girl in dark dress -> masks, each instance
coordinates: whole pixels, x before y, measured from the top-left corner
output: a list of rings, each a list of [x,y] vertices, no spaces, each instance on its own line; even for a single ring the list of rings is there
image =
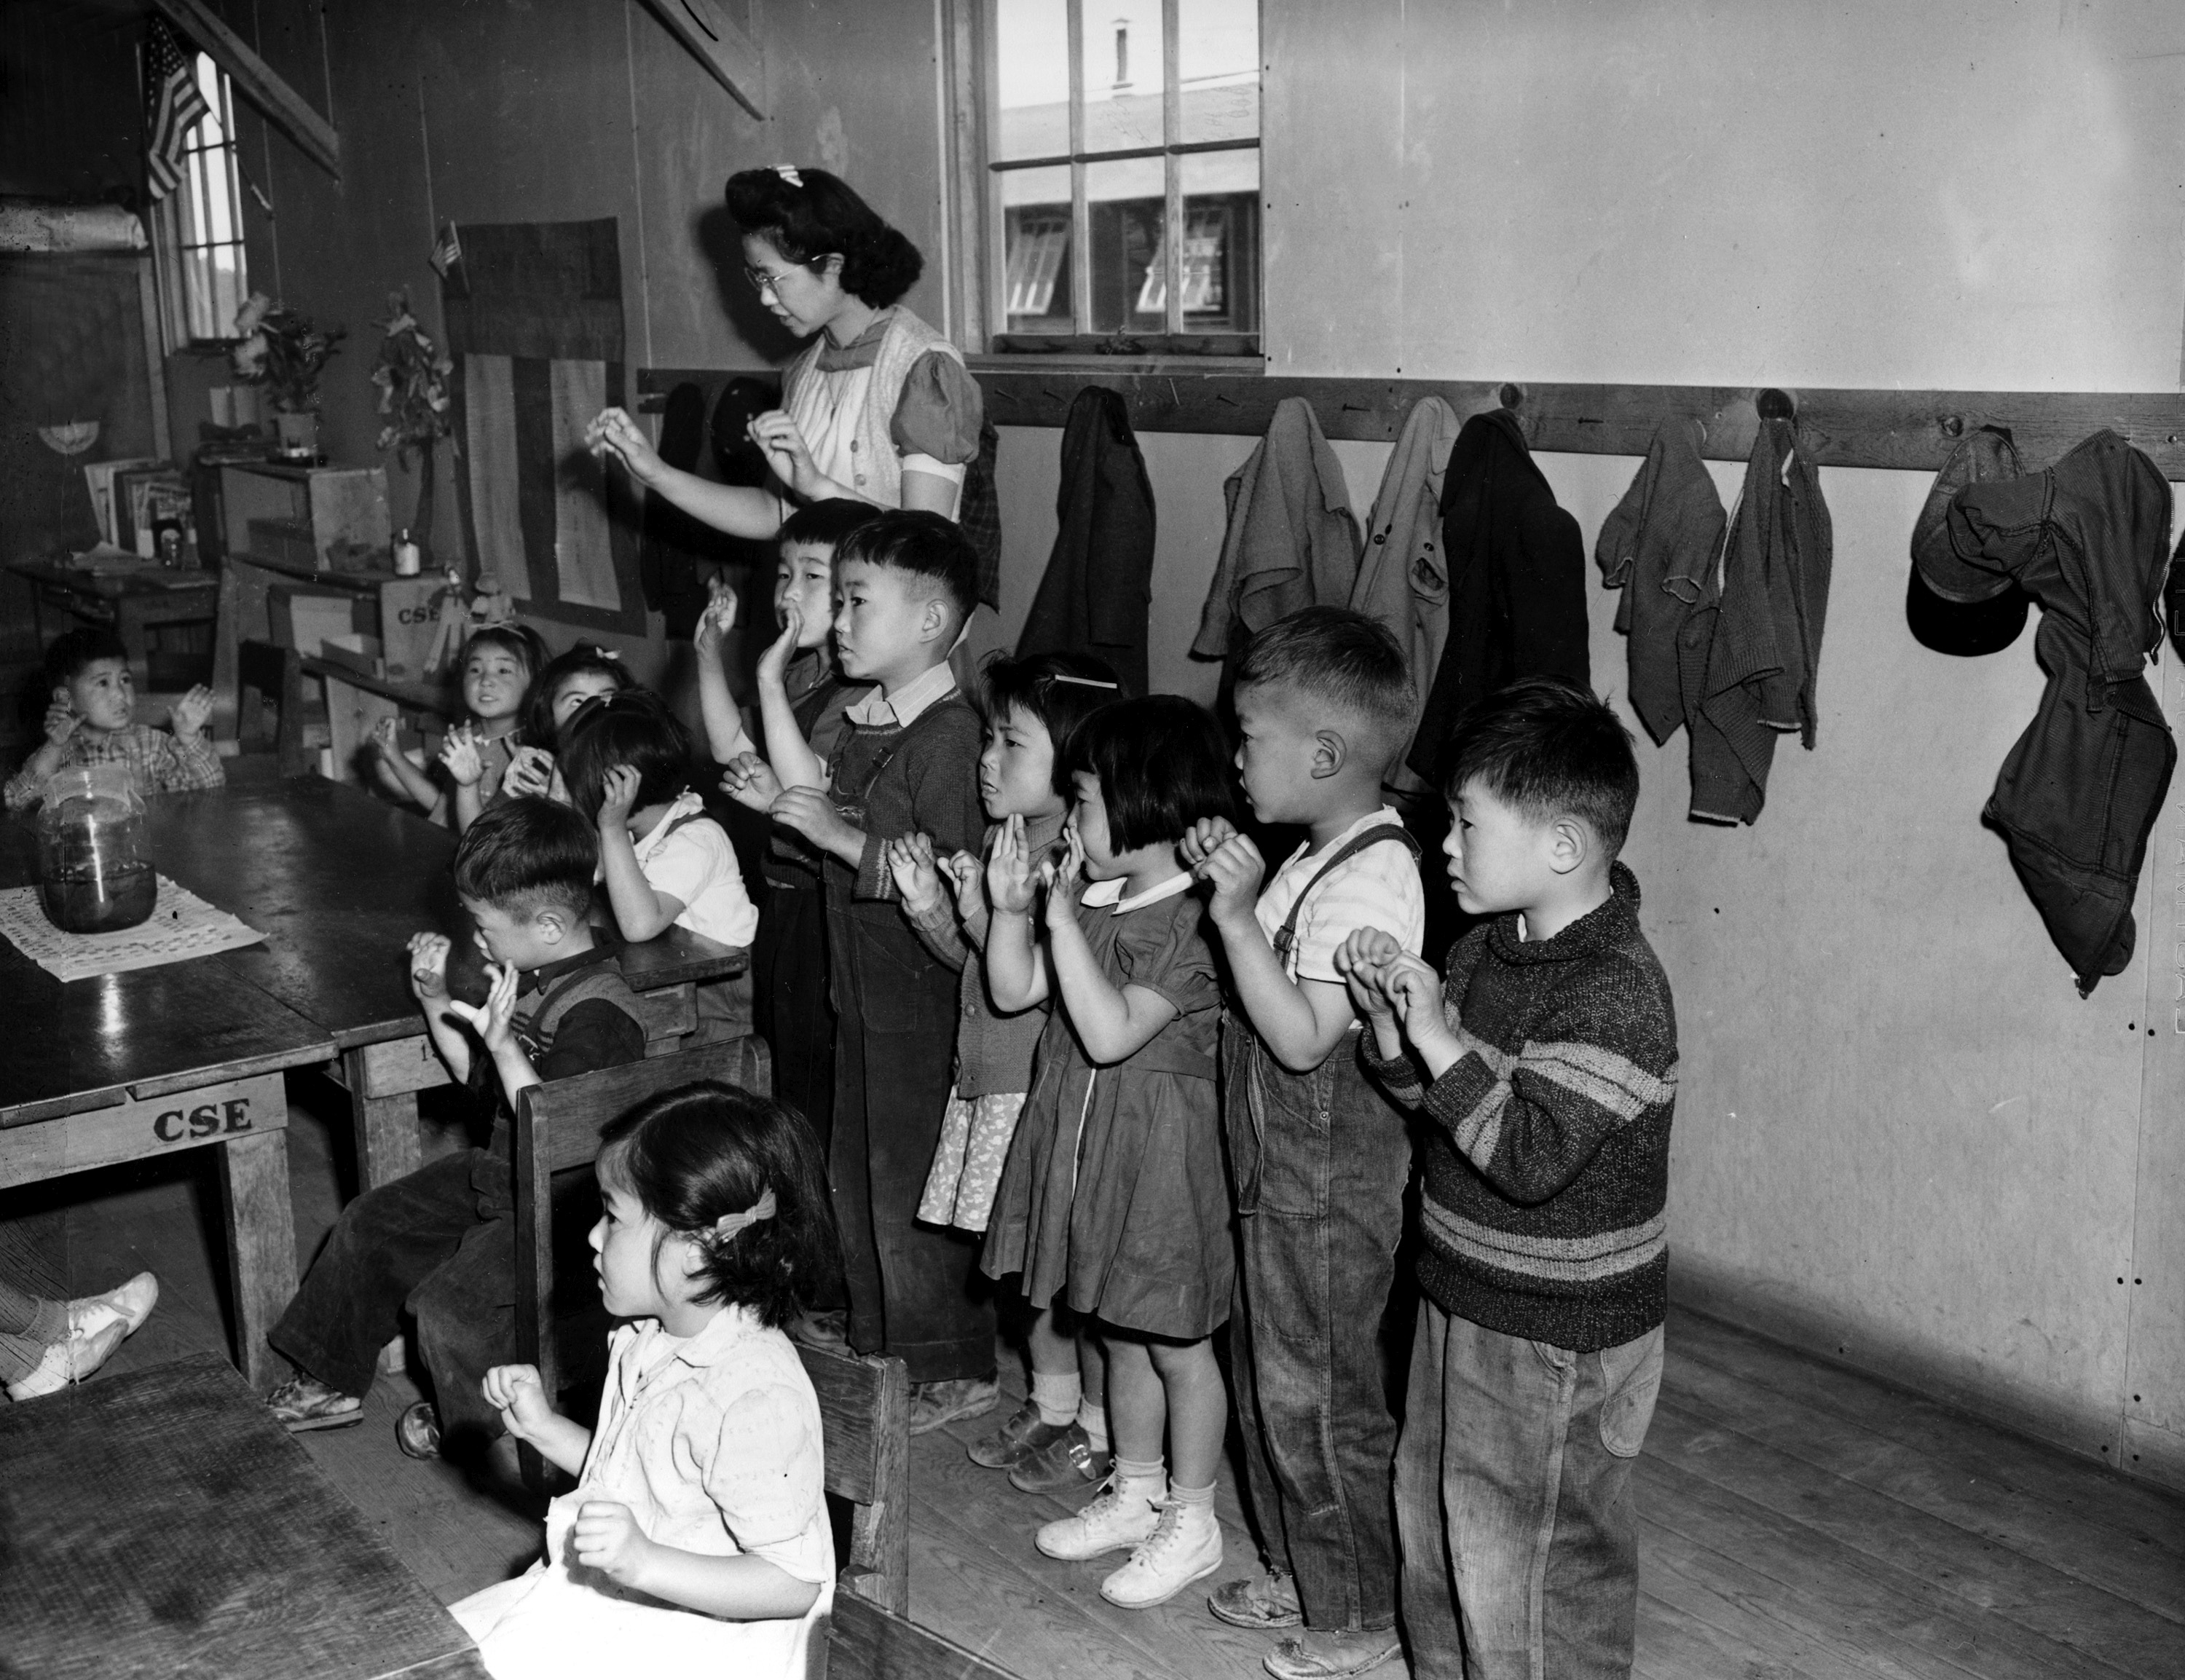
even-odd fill
[[[1025,1296],[1036,1309],[1059,1299],[1094,1324],[1106,1347],[1113,1472],[1080,1513],[1041,1528],[1036,1543],[1047,1555],[1075,1560],[1128,1549],[1130,1559],[1102,1582],[1103,1596],[1124,1607],[1150,1608],[1220,1567],[1223,1547],[1211,1500],[1227,1421],[1227,1393],[1210,1339],[1227,1318],[1232,1277],[1232,1208],[1221,1153],[1215,1074],[1221,996],[1199,901],[1175,846],[1197,819],[1232,809],[1227,746],[1211,715],[1186,700],[1159,695],[1103,707],[1081,724],[1066,749],[1075,798],[1059,860],[1036,858],[1014,816],[992,849],[986,884],[992,918],[985,955],[990,992],[1003,1011],[1056,999],[991,1220],[985,1266],[994,1275],[1021,1270]]]

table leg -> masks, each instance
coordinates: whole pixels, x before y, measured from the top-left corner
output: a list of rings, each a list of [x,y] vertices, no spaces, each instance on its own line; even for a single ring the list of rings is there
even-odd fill
[[[254,1390],[269,1387],[276,1374],[274,1356],[265,1337],[295,1292],[297,1283],[295,1241],[283,1130],[232,1138],[220,1147],[221,1188],[229,1250],[238,1366]]]
[[[345,1052],[343,1058],[344,1075],[350,1091],[360,1188],[376,1188],[416,1170],[422,1164],[416,1089],[376,1095],[376,1069],[368,1064],[369,1046]]]

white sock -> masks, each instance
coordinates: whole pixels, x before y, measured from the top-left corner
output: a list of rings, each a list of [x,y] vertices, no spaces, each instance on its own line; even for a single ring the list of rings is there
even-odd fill
[[[1170,1502],[1179,1508],[1179,1520],[1196,1527],[1215,1522],[1214,1499],[1216,1484],[1211,1482],[1202,1487],[1187,1487],[1171,1481],[1166,1494]]]
[[[1081,1383],[1078,1373],[1049,1374],[1033,1371],[1031,1381],[1031,1399],[1037,1408],[1042,1423],[1050,1427],[1065,1426],[1078,1417],[1081,1404]]]
[[[1076,1421],[1086,1432],[1091,1447],[1096,1452],[1107,1452],[1109,1447],[1105,1409],[1087,1396],[1081,1399],[1076,1414]]]
[[[1114,1461],[1117,1494],[1121,1499],[1143,1499],[1150,1505],[1167,1497],[1168,1487],[1164,1460],[1159,1458],[1150,1461],[1139,1462],[1125,1460],[1118,1457]]]

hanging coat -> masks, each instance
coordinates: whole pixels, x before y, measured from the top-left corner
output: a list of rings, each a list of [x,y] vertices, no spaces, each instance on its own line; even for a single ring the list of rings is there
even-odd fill
[[[2105,429],[2078,444],[2048,472],[1969,485],[1956,495],[1948,518],[1956,559],[2015,579],[2043,608],[2034,649],[2048,680],[2032,721],[2005,758],[1983,818],[2003,834],[2021,880],[2084,994],[2129,963],[2136,936],[2131,907],[2149,837],[2177,756],[2171,729],[2143,672],[2162,631],[2154,606],[2163,586],[2171,505],[2171,488],[2154,464],[2119,435]]]
[[[1638,476],[1597,534],[1595,557],[1606,588],[1621,590],[1614,628],[1628,638],[1628,692],[1634,709],[1657,746],[1665,744],[1686,719],[1678,655],[1678,634],[1696,606],[1712,600],[1712,575],[1718,564],[1727,520],[1713,482],[1699,456],[1690,427],[1672,423],[1658,429]]]
[[[1017,646],[1018,656],[1051,651],[1076,651],[1102,658],[1114,668],[1128,695],[1147,693],[1148,584],[1155,544],[1155,510],[1148,476],[1121,395],[1103,386],[1087,385],[1070,405],[1062,440],[1056,539]]]
[[[1832,561],[1832,527],[1815,470],[1797,445],[1793,421],[1771,419],[1760,421],[1737,510],[1730,520],[1713,615],[1695,609],[1678,634],[1690,745],[1691,818],[1724,824],[1754,822],[1763,806],[1777,735],[1796,732],[1810,751],[1818,731],[1814,691]]]
[[[1305,606],[1348,604],[1359,567],[1361,542],[1342,468],[1308,401],[1294,396],[1278,403],[1265,439],[1224,486],[1227,522],[1222,549],[1191,652],[1197,657],[1232,659],[1255,632]]]
[[[1442,785],[1444,755],[1453,726],[1467,708],[1516,678],[1559,674],[1590,684],[1584,544],[1578,522],[1560,506],[1530,453],[1514,414],[1500,408],[1466,421],[1448,460],[1441,506],[1443,544],[1451,579],[1448,637],[1407,763],[1429,785]]]
[[[1405,421],[1372,505],[1363,555],[1349,602],[1350,607],[1384,625],[1404,649],[1422,708],[1425,696],[1439,667],[1448,630],[1449,574],[1441,544],[1439,511],[1447,460],[1459,429],[1456,414],[1443,399],[1429,396],[1416,403]],[[1400,761],[1388,772],[1390,786],[1415,792],[1426,785]]]

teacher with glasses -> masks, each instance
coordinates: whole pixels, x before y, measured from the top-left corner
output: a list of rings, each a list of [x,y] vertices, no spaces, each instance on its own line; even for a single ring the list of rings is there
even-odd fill
[[[727,181],[726,204],[740,232],[746,276],[778,320],[808,343],[784,371],[783,407],[757,417],[748,428],[785,491],[719,484],[668,465],[623,408],[606,408],[588,428],[589,444],[618,459],[636,481],[705,524],[740,538],[770,539],[795,505],[840,497],[891,508],[926,510],[958,520],[966,471],[979,452],[983,399],[955,344],[897,302],[922,272],[922,254],[838,177],[823,170],[783,166],[738,172]]]

